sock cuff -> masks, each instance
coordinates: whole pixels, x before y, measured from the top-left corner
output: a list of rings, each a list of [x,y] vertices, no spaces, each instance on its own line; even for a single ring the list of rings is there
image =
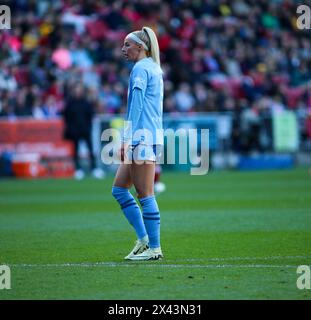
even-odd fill
[[[122,192],[126,193],[124,192],[129,192],[129,189],[124,187],[113,186],[112,188],[112,192],[116,192],[114,191],[118,192]]]
[[[143,204],[147,202],[149,200],[155,199],[155,196],[153,195],[149,196],[143,198],[140,198],[138,199],[141,204]]]

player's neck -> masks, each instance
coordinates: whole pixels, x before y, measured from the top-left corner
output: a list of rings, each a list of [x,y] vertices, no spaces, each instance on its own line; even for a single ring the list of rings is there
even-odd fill
[[[136,62],[137,62],[147,57],[146,53],[144,52],[146,51],[141,51],[140,54],[139,54]]]

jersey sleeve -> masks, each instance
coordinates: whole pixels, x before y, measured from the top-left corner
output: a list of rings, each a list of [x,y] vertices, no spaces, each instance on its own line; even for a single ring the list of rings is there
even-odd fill
[[[136,88],[142,90],[143,94],[145,93],[147,86],[148,77],[147,72],[145,69],[141,68],[137,68],[133,70],[132,79],[132,90]]]
[[[143,108],[143,91],[136,87],[133,90],[132,94],[132,98],[129,115],[128,116],[127,123],[124,130],[123,141],[124,142],[130,142],[132,138],[132,136],[137,129],[137,125],[139,121]]]

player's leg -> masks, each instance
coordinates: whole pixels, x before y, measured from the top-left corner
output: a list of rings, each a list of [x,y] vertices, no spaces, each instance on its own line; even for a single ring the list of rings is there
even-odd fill
[[[155,184],[160,181],[161,175],[161,166],[157,164],[155,167],[155,176],[154,180]]]
[[[126,164],[122,163],[118,168],[113,182],[113,186],[121,187],[129,189],[133,184],[131,175],[130,164]]]
[[[130,258],[133,255],[140,253],[144,251],[148,248],[148,239],[147,234],[141,212],[139,207],[131,193],[130,194],[129,189],[132,185],[132,179],[131,175],[130,164],[120,164],[115,177],[113,184],[112,190],[112,194],[118,202],[125,216],[128,221],[133,227],[136,233],[138,239],[133,249],[128,256],[124,257],[126,259]]]
[[[155,162],[148,161],[144,161],[144,163],[140,163],[134,162],[131,166],[133,183],[136,189],[139,201],[142,207],[143,216],[144,222],[148,236],[149,240],[149,245],[150,249],[134,257],[130,260],[157,260],[162,258],[163,256],[161,249],[160,240],[160,214],[157,202],[154,195],[154,184],[155,166]]]

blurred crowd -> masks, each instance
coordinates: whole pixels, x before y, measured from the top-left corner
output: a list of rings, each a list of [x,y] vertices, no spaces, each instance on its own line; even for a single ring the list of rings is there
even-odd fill
[[[308,1],[283,0],[183,0],[168,1],[152,0],[112,1],[68,0],[18,0],[4,2],[12,8],[11,30],[0,30],[0,116],[30,116],[41,119],[55,116],[61,113],[75,86],[79,83],[84,87],[84,96],[91,102],[96,114],[124,113],[126,105],[128,75],[132,65],[124,60],[121,54],[121,47],[126,34],[145,25],[152,27],[158,35],[165,81],[164,111],[171,113],[230,111],[234,113],[236,127],[233,134],[241,135],[239,123],[244,120],[254,122],[259,116],[285,109],[294,110],[301,119],[306,119],[311,109],[311,29],[301,30],[297,29],[297,6]],[[307,136],[307,127],[302,123],[302,130]]]

